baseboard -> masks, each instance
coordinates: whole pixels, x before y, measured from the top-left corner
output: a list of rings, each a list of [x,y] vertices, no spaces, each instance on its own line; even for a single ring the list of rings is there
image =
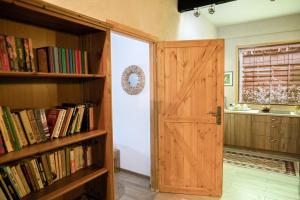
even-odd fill
[[[125,169],[121,168],[119,170],[122,172],[129,173],[133,175],[141,177],[146,178],[150,180],[150,176],[149,176],[135,172]]]

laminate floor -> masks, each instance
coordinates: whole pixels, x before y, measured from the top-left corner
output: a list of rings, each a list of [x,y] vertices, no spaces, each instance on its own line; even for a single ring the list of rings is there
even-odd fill
[[[300,200],[300,178],[269,172],[263,171],[256,169],[238,167],[225,163],[224,166],[223,193],[221,200]],[[181,195],[162,193],[155,193],[150,191],[149,182],[149,178],[142,177],[125,172],[120,172],[116,174],[116,200],[217,200],[218,198]]]

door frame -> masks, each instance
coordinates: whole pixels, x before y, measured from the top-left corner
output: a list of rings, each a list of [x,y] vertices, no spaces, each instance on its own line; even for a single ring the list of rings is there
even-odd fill
[[[157,84],[157,60],[156,58],[157,44],[159,40],[158,37],[154,36],[153,35],[139,30],[126,25],[121,24],[112,20],[106,20],[107,23],[111,25],[111,31],[123,34],[123,35],[128,36],[141,41],[149,43],[150,73],[150,82],[149,80],[150,86],[150,158],[151,166],[150,183],[152,191],[158,192],[158,162],[158,117]]]

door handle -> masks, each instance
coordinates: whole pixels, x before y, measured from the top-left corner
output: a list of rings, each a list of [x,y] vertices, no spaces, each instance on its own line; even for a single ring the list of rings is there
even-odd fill
[[[216,123],[217,125],[221,125],[221,121],[222,111],[221,106],[219,106],[218,105],[217,110],[216,112],[209,111],[211,112],[207,113],[213,116],[216,117]]]

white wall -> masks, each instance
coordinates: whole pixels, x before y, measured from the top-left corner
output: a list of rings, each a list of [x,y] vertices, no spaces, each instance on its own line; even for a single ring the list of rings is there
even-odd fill
[[[203,16],[201,14],[198,18],[193,15],[193,11],[188,11],[190,12],[185,12],[180,14],[180,16],[177,34],[177,40],[182,40],[203,39],[212,39],[217,37],[217,29],[215,25],[213,24]]]
[[[234,82],[233,87],[229,86],[225,86],[225,96],[227,99],[228,104],[231,103],[235,103],[239,100],[235,96],[235,90],[238,85],[238,72],[236,71],[237,67],[237,47],[243,45],[248,45],[268,43],[282,42],[300,40],[300,14],[288,16],[275,18],[240,24],[221,27],[218,28],[218,38],[225,38],[225,71],[234,71]]]
[[[112,32],[111,37],[112,67],[112,97],[113,119],[113,132],[114,146],[120,149],[121,156],[121,168],[145,175],[150,176],[150,92],[149,83],[150,75],[149,77],[150,70],[149,59],[149,44],[132,38],[126,37],[117,33]],[[129,95],[122,89],[121,82],[121,77],[125,68],[132,64],[140,66],[143,70],[145,75],[145,86],[142,92],[137,95]]]

